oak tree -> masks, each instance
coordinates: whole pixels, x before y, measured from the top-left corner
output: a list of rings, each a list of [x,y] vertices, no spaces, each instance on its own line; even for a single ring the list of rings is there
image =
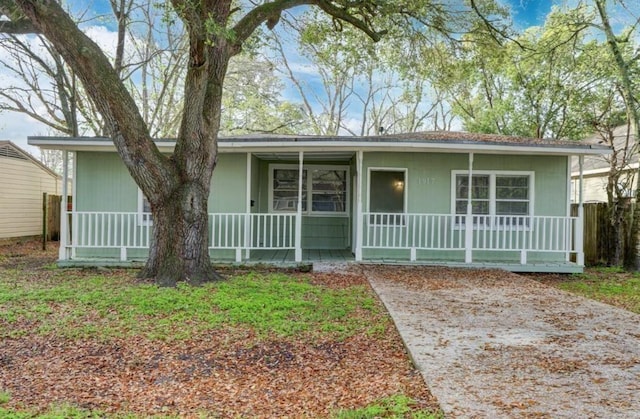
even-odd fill
[[[250,2],[227,0],[174,0],[158,5],[167,7],[167,13],[180,19],[187,34],[187,57],[180,119],[174,152],[169,156],[162,154],[155,145],[148,125],[134,98],[121,78],[119,65],[113,65],[100,47],[85,34],[65,9],[55,0],[0,0],[0,32],[15,34],[38,33],[45,37],[79,79],[102,118],[106,132],[112,139],[117,151],[132,177],[150,202],[154,220],[153,238],[147,262],[140,276],[154,279],[159,285],[172,286],[181,280],[196,284],[219,278],[210,261],[208,246],[208,201],[212,174],[217,162],[217,139],[221,121],[223,86],[231,58],[240,53],[244,45],[263,24],[270,29],[276,26],[283,11],[301,6],[318,8],[331,17],[337,30],[348,24],[362,31],[373,41],[377,41],[391,28],[377,27],[376,16],[391,15],[396,17],[394,24],[405,25],[412,30],[435,27],[447,32],[447,22],[462,22],[464,13],[481,13],[488,1],[470,0],[470,7],[455,4],[448,12],[440,2],[416,0],[382,2],[377,0],[281,0]],[[487,13],[487,22],[493,18],[491,7]]]

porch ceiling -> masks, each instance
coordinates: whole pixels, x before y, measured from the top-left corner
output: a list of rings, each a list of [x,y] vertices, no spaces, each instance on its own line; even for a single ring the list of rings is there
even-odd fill
[[[325,151],[321,152],[305,152],[303,158],[304,162],[313,161],[342,161],[349,162],[354,156],[356,152],[348,151]],[[298,152],[258,152],[252,154],[260,159],[272,161],[298,161],[299,156]]]

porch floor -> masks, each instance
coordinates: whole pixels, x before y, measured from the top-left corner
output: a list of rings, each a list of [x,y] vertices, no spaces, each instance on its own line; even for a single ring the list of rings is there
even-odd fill
[[[295,262],[295,250],[289,249],[279,250],[251,250],[249,259],[240,262],[230,259],[213,259],[213,264],[234,265],[258,265],[263,264],[281,267],[290,267],[300,265],[311,265],[315,263],[329,262],[338,263],[356,263],[355,258],[350,249],[303,249],[301,262]],[[421,260],[411,261],[407,259],[383,258],[379,259],[366,259],[360,264],[410,265],[458,267],[462,268],[501,269],[514,272],[582,273],[584,268],[572,262],[540,262],[523,264],[500,261],[481,261],[466,263],[456,260]],[[61,267],[106,266],[113,267],[117,266],[132,267],[138,267],[144,265],[144,260],[119,261],[112,259],[82,258],[71,260],[59,260],[57,265]]]
[[[302,249],[302,263],[317,262],[354,262],[355,258],[350,249]],[[252,250],[250,254],[250,258],[249,262],[254,263],[279,264],[295,263],[295,250],[285,249],[280,250]]]

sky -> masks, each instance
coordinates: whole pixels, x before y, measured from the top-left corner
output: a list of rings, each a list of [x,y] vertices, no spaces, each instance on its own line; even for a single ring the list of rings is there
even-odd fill
[[[0,113],[0,140],[9,140],[39,158],[40,154],[38,149],[27,144],[27,137],[37,135],[53,135],[45,126],[32,120],[21,113]],[[551,9],[552,4],[558,3],[559,0],[505,0],[511,7],[515,24],[521,29],[542,24]],[[93,30],[93,37],[100,43],[108,44],[112,43],[115,37],[107,28],[100,30]],[[109,12],[103,6],[108,3],[103,0],[92,0],[91,7],[98,12]],[[10,83],[9,77],[0,70],[0,85]],[[0,61],[3,57],[3,51],[0,50]],[[85,5],[89,4],[85,1],[78,4]]]

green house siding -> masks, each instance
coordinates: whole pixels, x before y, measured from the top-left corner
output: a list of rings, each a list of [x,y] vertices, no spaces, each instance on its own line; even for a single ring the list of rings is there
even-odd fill
[[[246,154],[234,153],[221,153],[218,158],[218,162],[213,174],[212,180],[211,191],[208,203],[210,213],[242,213],[246,212],[248,203],[246,201],[247,169],[246,171],[247,159]]]
[[[76,211],[137,212],[137,187],[118,155],[114,153],[94,152],[76,152],[75,204]]]
[[[365,153],[363,164],[364,177],[363,200],[364,212],[369,209],[369,192],[367,188],[370,169],[407,169],[405,189],[407,196],[407,213],[451,214],[452,170],[468,170],[468,154],[418,153]],[[567,170],[568,158],[561,156],[509,156],[476,154],[474,157],[473,170],[510,171],[530,171],[535,173],[535,202],[534,215],[563,216],[567,214]]]
[[[101,152],[77,152],[76,157],[77,163],[75,204],[77,211],[95,211],[136,212],[138,207],[138,188],[124,165],[117,154]],[[235,153],[233,154],[220,154],[217,165],[212,178],[211,193],[208,203],[210,212],[220,213],[229,212],[246,212],[246,154]]]

